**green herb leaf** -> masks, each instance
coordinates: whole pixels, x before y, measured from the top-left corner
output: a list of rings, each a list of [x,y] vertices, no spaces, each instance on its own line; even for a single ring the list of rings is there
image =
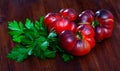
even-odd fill
[[[25,29],[23,24],[20,20],[19,25],[19,27],[21,30],[22,31]]]
[[[9,33],[11,36],[18,35],[18,36],[22,34],[24,32],[16,31],[9,31]]]
[[[27,18],[26,20],[26,24],[25,25],[27,29],[31,29],[33,26],[33,24],[30,19]]]
[[[73,56],[67,53],[63,53],[65,54],[62,54],[62,59],[66,62],[67,62],[74,58]]]
[[[13,31],[17,31],[22,33],[24,28],[22,23],[20,22],[18,25],[17,21],[14,20],[13,22],[8,22],[9,24],[8,23],[8,28]]]
[[[16,47],[11,51],[12,52],[8,54],[7,57],[13,60],[17,60],[15,61],[20,62],[22,61],[28,57],[28,52],[29,52],[31,48],[25,48],[25,47],[20,45],[16,45]]]
[[[16,35],[13,36],[13,41],[16,42],[20,43],[21,41],[24,37],[25,36],[20,35],[22,36]]]
[[[15,20],[12,22],[7,22],[9,23],[8,26],[9,29],[12,30],[20,31],[22,29],[20,29],[18,24]]]
[[[43,54],[48,58],[54,58],[56,55],[56,51],[52,51],[48,50]]]
[[[44,41],[40,46],[43,51],[46,51],[47,47],[48,49],[49,43],[48,41]]]
[[[38,31],[39,30],[41,26],[39,22],[37,21],[35,21],[35,27]]]
[[[49,33],[48,37],[49,39],[52,38],[56,37],[58,35],[53,31]]]

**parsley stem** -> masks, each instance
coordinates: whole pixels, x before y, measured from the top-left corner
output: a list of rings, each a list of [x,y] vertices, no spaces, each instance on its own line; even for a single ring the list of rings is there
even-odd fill
[[[37,40],[36,40],[33,45],[32,48],[28,53],[28,55],[32,55],[32,52],[35,47],[37,44]]]

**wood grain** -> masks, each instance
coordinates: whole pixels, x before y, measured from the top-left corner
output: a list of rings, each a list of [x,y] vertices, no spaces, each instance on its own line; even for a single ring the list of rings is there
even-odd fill
[[[120,5],[120,0],[78,0],[0,0],[0,71],[120,71],[120,29],[120,8],[119,3]],[[61,60],[59,56],[53,59],[41,60],[33,57],[29,57],[28,59],[23,62],[19,63],[17,63],[6,58],[6,56],[10,51],[15,44],[11,41],[11,37],[8,34],[8,30],[7,26],[8,24],[7,22],[14,19],[20,21],[20,20],[24,22],[25,18],[29,18],[32,20],[37,20],[41,17],[39,16],[43,16],[49,12],[57,12],[62,8],[71,8],[75,9],[79,13],[85,10],[90,9],[94,11],[94,12],[100,9],[106,9],[110,10],[113,14],[115,18],[114,30],[111,38],[103,41],[102,43],[97,43],[94,49],[87,55],[82,57],[78,57],[74,59],[67,63],[65,63]]]

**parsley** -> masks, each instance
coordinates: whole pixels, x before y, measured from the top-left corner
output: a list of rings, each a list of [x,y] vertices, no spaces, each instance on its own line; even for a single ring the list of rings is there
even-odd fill
[[[63,53],[62,56],[62,57],[64,61],[65,62],[69,61],[75,57],[67,53]]]
[[[32,49],[30,48],[25,48],[25,47],[20,45],[16,45],[16,47],[14,48],[10,54],[9,53],[7,57],[13,60],[17,60],[15,61],[20,62],[22,61],[28,57],[28,52]]]
[[[25,24],[24,24],[20,21],[21,22],[14,21],[16,20],[9,22],[8,23],[9,35],[11,36],[13,41],[17,43],[16,45],[7,56],[9,58],[13,60],[16,60],[18,62],[24,61],[26,59],[30,56],[32,55],[41,59],[51,58],[55,58],[55,57],[58,52],[60,53],[62,58],[65,62],[70,60],[73,59],[73,56],[67,53],[62,49],[61,48],[59,45],[58,38],[57,40],[57,35],[54,30],[50,30],[52,31],[48,33],[47,30],[47,29],[43,22],[44,18],[45,17],[41,17],[39,21],[32,22],[31,20],[27,18],[25,22]]]

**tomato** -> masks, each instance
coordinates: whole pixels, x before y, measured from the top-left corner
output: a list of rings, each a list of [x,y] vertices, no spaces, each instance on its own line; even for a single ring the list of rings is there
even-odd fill
[[[92,23],[94,20],[94,12],[91,10],[86,10],[84,11],[80,14],[79,15],[78,21],[79,21],[78,25],[82,23],[82,24],[87,23],[88,24],[92,24]]]
[[[72,22],[65,18],[62,18],[58,19],[58,20],[54,22],[54,28],[55,32],[59,35],[62,31],[67,30],[71,30],[69,31],[75,32],[76,30],[76,25]]]
[[[65,50],[73,55],[78,56],[82,56],[88,54],[95,45],[94,35],[94,31],[92,27],[88,24],[81,24],[83,25],[78,26],[75,33],[72,32],[68,30],[64,30],[59,36],[59,42],[61,47]]]
[[[57,32],[55,33],[59,34],[64,30],[70,30],[74,32],[76,29],[76,24],[75,26],[74,22],[70,21],[69,19],[65,17],[60,17],[62,16],[58,13],[49,13],[45,16],[44,21],[44,22],[46,26],[48,29],[49,32],[51,28],[52,30],[52,28]],[[70,9],[70,11],[71,11],[71,10]]]
[[[95,15],[95,24],[94,22],[95,26],[94,25],[95,29],[95,36],[96,40],[100,41],[104,39],[109,38],[112,34],[114,23],[114,18],[111,12],[107,10],[103,9],[98,11],[97,11]]]
[[[48,29],[49,32],[50,30],[54,25],[53,23],[60,18],[61,18],[60,14],[58,13],[49,13],[45,16],[44,21],[44,22],[46,26]]]
[[[61,16],[70,20],[71,21],[75,21],[76,20],[78,16],[77,12],[73,9],[61,9],[60,12]]]

